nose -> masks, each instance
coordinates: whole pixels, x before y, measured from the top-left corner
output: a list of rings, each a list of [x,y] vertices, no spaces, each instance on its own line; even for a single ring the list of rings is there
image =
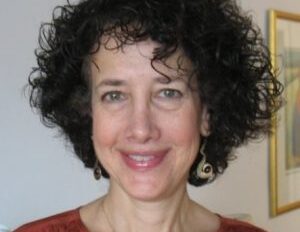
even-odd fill
[[[131,142],[143,144],[148,142],[152,140],[156,140],[160,135],[160,131],[156,120],[156,116],[154,110],[151,110],[151,105],[146,103],[148,102],[143,102],[139,101],[132,104],[129,115],[128,121],[128,125],[126,135],[127,135],[127,139],[131,141]]]

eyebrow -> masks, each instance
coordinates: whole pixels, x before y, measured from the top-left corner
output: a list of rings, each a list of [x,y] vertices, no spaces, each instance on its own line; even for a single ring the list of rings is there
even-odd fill
[[[125,81],[118,79],[107,79],[102,81],[95,87],[98,88],[104,86],[120,86],[125,85]]]
[[[96,87],[96,89],[97,89],[103,86],[110,86],[115,87],[122,86],[126,85],[126,81],[118,79],[115,79],[111,78],[113,79],[106,79],[100,82]],[[163,76],[159,76],[154,78],[155,82],[157,82],[163,84],[168,84],[174,82],[180,82],[184,80],[181,78],[177,78],[173,79],[171,76],[170,78]]]
[[[171,77],[165,76],[159,76],[155,78],[156,82],[163,84],[168,84],[176,82],[184,82],[186,81],[182,78],[178,77],[174,77],[170,76]]]

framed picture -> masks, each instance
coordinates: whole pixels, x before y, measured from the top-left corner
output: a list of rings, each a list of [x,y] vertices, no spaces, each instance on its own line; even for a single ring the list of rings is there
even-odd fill
[[[273,217],[280,214],[300,207],[300,15],[274,10],[269,11],[270,28],[269,37],[269,42],[272,59],[272,65],[280,80],[284,85],[285,89],[284,94],[285,101],[281,110],[275,115],[273,123],[273,133],[270,138],[270,171],[271,213]]]

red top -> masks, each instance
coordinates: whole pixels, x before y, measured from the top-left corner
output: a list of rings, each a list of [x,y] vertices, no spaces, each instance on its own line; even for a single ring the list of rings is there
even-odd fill
[[[62,213],[36,221],[26,224],[15,230],[14,232],[63,232],[67,231],[74,232],[88,232],[87,228],[85,227],[80,218],[79,209],[72,210]],[[215,232],[267,232],[263,230],[252,225],[248,223],[228,218],[220,217],[221,223],[219,230]]]

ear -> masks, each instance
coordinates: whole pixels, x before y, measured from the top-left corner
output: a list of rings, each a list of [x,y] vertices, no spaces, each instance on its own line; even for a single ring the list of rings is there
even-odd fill
[[[205,137],[206,137],[210,135],[210,116],[209,114],[206,106],[203,106],[200,113],[200,134]]]

